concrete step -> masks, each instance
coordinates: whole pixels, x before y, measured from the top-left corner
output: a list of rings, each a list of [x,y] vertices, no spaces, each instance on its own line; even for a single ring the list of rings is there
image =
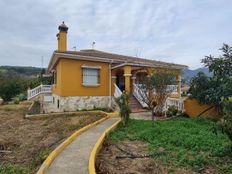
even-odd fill
[[[146,112],[148,111],[141,106],[141,105],[134,96],[130,96],[129,100],[129,104],[131,108],[132,113],[142,112]]]

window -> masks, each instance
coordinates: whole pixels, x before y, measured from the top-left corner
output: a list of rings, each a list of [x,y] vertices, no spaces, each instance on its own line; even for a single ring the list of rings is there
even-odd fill
[[[100,83],[100,69],[98,68],[82,67],[83,77],[83,85],[89,85],[89,86],[93,85],[93,86],[101,84]]]

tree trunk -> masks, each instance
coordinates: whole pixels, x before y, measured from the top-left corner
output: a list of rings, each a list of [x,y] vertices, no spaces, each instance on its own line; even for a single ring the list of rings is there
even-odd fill
[[[155,126],[155,114],[154,109],[153,107],[151,113],[152,111],[152,126]]]

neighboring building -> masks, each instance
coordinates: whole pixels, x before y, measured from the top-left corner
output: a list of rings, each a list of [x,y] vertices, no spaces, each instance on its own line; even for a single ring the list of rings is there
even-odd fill
[[[144,105],[139,99],[138,86],[137,86],[142,78],[150,73],[152,69],[162,69],[176,72],[176,77],[178,81],[178,85],[171,85],[170,87],[175,89],[167,102],[168,105],[174,104],[178,105],[180,109],[183,109],[183,104],[181,97],[181,71],[187,66],[141,58],[110,53],[93,49],[89,49],[77,51],[67,51],[67,34],[68,28],[63,22],[59,27],[59,33],[57,34],[58,46],[58,50],[53,52],[48,68],[48,72],[54,75],[54,83],[51,87],[42,85],[34,89],[28,91],[28,99],[32,99],[42,94],[42,107],[43,112],[55,112],[74,111],[83,109],[87,109],[109,107],[114,103],[114,98],[120,96],[124,89],[130,95],[130,99],[134,109],[142,108]]]

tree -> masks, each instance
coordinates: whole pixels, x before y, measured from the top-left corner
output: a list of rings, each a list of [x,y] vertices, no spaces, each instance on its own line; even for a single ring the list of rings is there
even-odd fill
[[[227,98],[231,96],[232,96],[232,87],[231,89],[232,81],[232,49],[229,45],[224,44],[222,48],[219,50],[222,50],[223,54],[221,56],[217,57],[210,56],[206,56],[202,61],[205,65],[205,66],[209,68],[209,71],[213,73],[213,77],[207,77],[204,73],[200,73],[195,77],[191,80],[190,88],[189,93],[190,93],[192,98],[194,98],[198,100],[202,103],[204,103],[212,105],[217,108],[219,112],[222,112],[222,107],[223,109],[222,102],[222,98]]]
[[[9,101],[13,98],[20,94],[21,98],[26,98],[26,92],[28,88],[32,88],[36,87],[41,84],[51,84],[52,82],[52,77],[43,77],[43,73],[45,72],[45,69],[42,69],[41,73],[36,77],[25,76],[28,74],[35,73],[33,67],[32,69],[25,67],[8,67],[10,68],[4,67],[6,69],[0,69],[0,97],[4,99],[5,101]]]
[[[224,100],[223,103],[224,118],[222,124],[223,127],[222,128],[224,133],[227,134],[227,135],[232,142],[232,97],[228,97],[230,98]]]
[[[228,78],[231,79],[232,75],[232,47],[226,44],[223,44],[223,46],[220,50],[224,53],[218,57],[215,57],[211,55],[207,56],[203,59],[202,58],[202,63],[204,63],[206,67],[208,67],[210,72],[213,72],[214,77],[223,80],[227,80]]]
[[[14,76],[14,77],[5,76],[1,76],[0,79],[0,97],[2,97],[5,101],[9,101],[10,100],[17,95],[24,91],[26,87],[25,82],[23,78]]]
[[[169,85],[173,85],[177,83],[177,82],[173,73],[168,72],[164,72],[160,71],[162,72],[153,72],[152,74],[145,77],[144,78],[140,85],[138,85],[140,93],[141,99],[146,104],[148,108],[151,112],[152,116],[152,120],[153,122],[155,118],[155,114],[159,112],[163,112],[163,108],[167,99],[167,98],[173,91],[173,89],[168,87]]]
[[[205,65],[205,66],[209,68],[209,71],[213,73],[213,77],[207,77],[203,74],[199,74],[192,79],[191,86],[189,91],[192,97],[198,99],[201,103],[205,103],[210,104],[214,107],[218,108],[219,112],[223,117],[221,124],[223,132],[229,137],[232,142],[232,47],[224,43],[223,46],[220,50],[224,53],[218,57],[211,56],[206,56],[202,61]]]

